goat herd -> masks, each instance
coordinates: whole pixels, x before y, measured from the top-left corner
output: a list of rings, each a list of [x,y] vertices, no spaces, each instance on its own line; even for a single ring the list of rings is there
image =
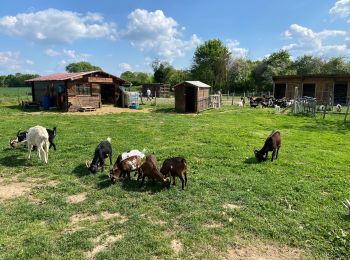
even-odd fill
[[[159,181],[164,186],[170,188],[171,178],[173,176],[173,185],[175,185],[175,177],[179,177],[182,183],[182,190],[187,184],[187,165],[186,160],[182,157],[174,157],[167,159],[163,162],[162,167],[158,169],[156,157],[152,154],[145,156],[145,151],[133,150],[120,154],[112,168],[112,150],[111,137],[105,140],[100,142],[96,148],[94,154],[92,161],[86,162],[86,167],[91,173],[95,173],[99,171],[103,172],[105,161],[108,157],[110,161],[109,172],[110,179],[113,184],[122,178],[126,177],[130,180],[130,173],[135,171],[138,176],[137,181],[141,180],[140,187],[143,185],[145,178]],[[49,150],[52,146],[56,151],[56,146],[53,142],[57,132],[55,126],[52,130],[39,126],[35,126],[26,131],[18,131],[15,139],[10,140],[10,145],[14,150],[20,142],[26,142],[29,154],[27,159],[30,159],[32,150],[36,148],[38,152],[39,159],[44,158],[45,163],[48,163],[48,156]],[[272,151],[271,161],[278,158],[278,154],[281,143],[281,135],[279,131],[273,131],[265,141],[264,146],[259,150],[254,149],[254,153],[256,158],[259,162],[267,160],[268,152]]]

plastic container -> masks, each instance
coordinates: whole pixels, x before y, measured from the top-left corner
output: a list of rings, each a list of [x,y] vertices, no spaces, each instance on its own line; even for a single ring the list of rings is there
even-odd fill
[[[50,96],[43,96],[42,101],[42,105],[44,109],[49,109],[51,104],[51,100]]]

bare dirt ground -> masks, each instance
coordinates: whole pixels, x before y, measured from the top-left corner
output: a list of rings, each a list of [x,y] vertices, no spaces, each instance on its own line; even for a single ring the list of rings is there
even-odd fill
[[[141,110],[135,109],[123,108],[111,106],[102,106],[101,108],[97,108],[96,111],[88,112],[68,112],[64,114],[71,115],[97,115],[110,114],[129,113],[149,113],[152,111],[148,108],[144,108]]]

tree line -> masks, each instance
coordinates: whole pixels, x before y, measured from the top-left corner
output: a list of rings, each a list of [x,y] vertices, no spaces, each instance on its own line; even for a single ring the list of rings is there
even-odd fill
[[[214,90],[220,90],[233,92],[254,91],[271,91],[273,86],[272,77],[280,75],[298,75],[321,74],[350,74],[350,61],[342,57],[333,57],[327,60],[313,55],[306,55],[293,59],[288,51],[282,50],[275,52],[260,60],[252,60],[233,56],[220,39],[213,39],[205,42],[197,47],[194,53],[191,65],[189,69],[175,69],[169,62],[156,59],[151,64],[154,73],[125,71],[119,77],[130,82],[134,85],[139,85],[147,83],[164,83],[174,85],[186,80],[198,80],[203,82],[212,86]],[[0,76],[0,87],[26,87],[25,80],[38,76],[38,75],[15,73],[17,74]],[[102,69],[87,62],[76,62],[66,66],[66,72],[79,72],[97,70]]]

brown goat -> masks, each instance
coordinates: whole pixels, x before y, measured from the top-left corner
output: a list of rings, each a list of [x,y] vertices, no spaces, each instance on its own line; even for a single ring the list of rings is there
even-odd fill
[[[172,158],[166,159],[163,163],[162,168],[161,166],[160,172],[165,176],[170,177],[170,174],[173,178],[173,185],[175,185],[175,178],[177,175],[180,179],[182,183],[182,190],[187,184],[187,169],[186,160],[182,157],[174,157]]]
[[[162,183],[165,187],[169,188],[170,186],[170,181],[171,183],[170,177],[166,177],[161,174],[158,169],[155,155],[152,154],[147,156],[145,162],[141,165],[142,179],[140,186],[141,188],[144,182],[146,176],[148,179],[152,179],[154,181],[155,179]]]
[[[272,156],[271,160],[272,162],[274,158],[274,156],[276,160],[278,158],[278,154],[281,144],[281,135],[279,131],[273,131],[270,135],[265,141],[264,145],[261,150],[257,151],[259,150],[254,149],[255,156],[256,158],[259,162],[268,160],[267,159],[268,153],[270,151],[272,151]],[[276,154],[276,158],[275,156]]]
[[[125,177],[123,176],[127,175],[129,180],[131,179],[130,176],[130,172],[135,171],[139,172],[138,173],[138,179],[140,178],[141,174],[140,168],[142,163],[142,158],[139,156],[131,156],[126,159],[122,160],[122,154],[120,154],[117,159],[110,172],[110,178],[113,184],[114,183],[121,178],[119,177]]]

